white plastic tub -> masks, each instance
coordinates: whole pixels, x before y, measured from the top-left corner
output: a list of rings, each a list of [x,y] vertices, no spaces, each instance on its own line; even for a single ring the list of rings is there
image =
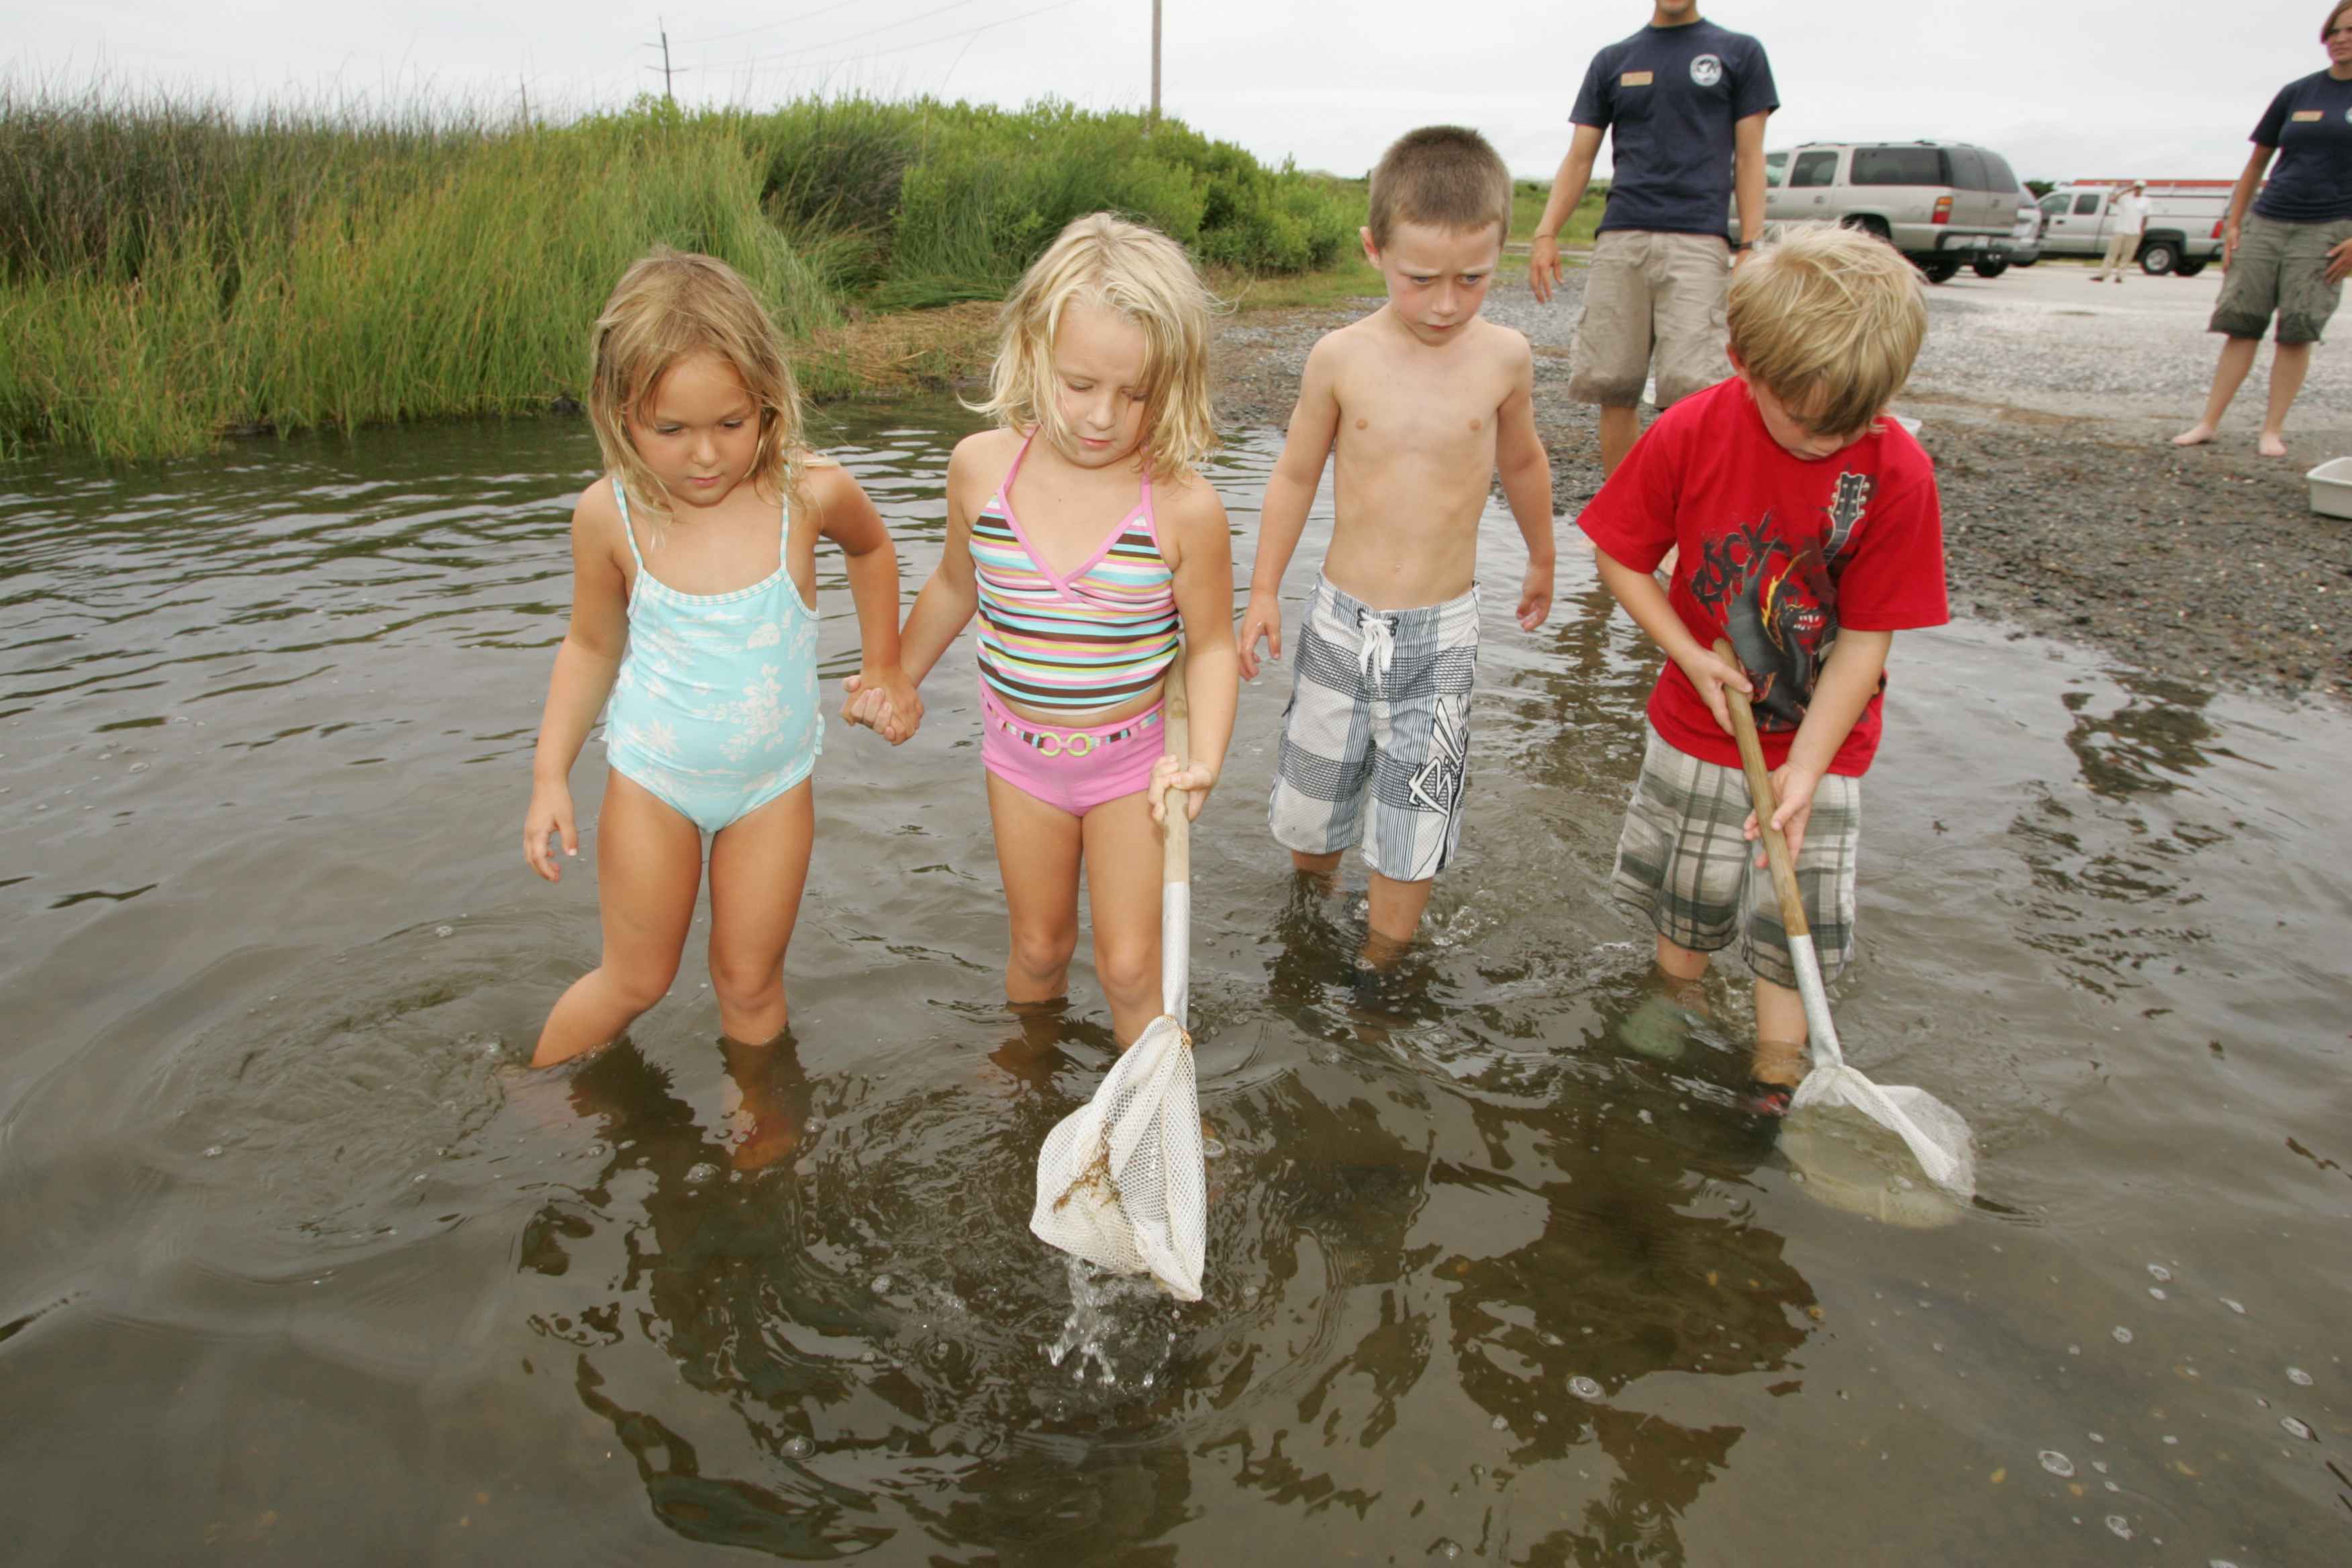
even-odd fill
[[[2332,517],[2352,519],[2352,456],[2330,460],[2308,471],[2311,507],[2315,512]]]

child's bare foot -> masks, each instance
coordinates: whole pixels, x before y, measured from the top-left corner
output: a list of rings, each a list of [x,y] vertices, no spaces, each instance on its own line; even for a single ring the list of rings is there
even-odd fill
[[[2201,421],[2195,426],[2173,437],[2171,441],[2173,446],[2185,447],[2206,444],[2212,440],[2216,433],[2214,426]]]
[[[2257,450],[2260,456],[2271,458],[2280,458],[2287,455],[2287,448],[2282,435],[2265,430],[2258,436]]]

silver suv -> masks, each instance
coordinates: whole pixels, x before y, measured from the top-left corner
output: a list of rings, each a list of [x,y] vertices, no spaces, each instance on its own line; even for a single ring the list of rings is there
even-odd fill
[[[2005,247],[2017,222],[2020,183],[2004,159],[1991,152],[1965,143],[1924,141],[1908,142],[1815,142],[1766,154],[1768,222],[1831,221],[1866,230],[1887,240],[1915,262],[1931,283],[1947,282],[1964,263],[2005,261]],[[1978,267],[1987,276],[1997,275],[2001,266]]]

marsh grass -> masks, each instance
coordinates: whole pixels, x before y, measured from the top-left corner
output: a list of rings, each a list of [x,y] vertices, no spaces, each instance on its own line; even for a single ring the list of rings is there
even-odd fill
[[[997,299],[1069,218],[1106,207],[1158,225],[1212,264],[1254,275],[1307,272],[1342,260],[1356,218],[1334,181],[1271,169],[1177,122],[1044,104],[1015,111],[924,100],[807,100],[768,111],[680,111],[656,101],[551,126],[461,106],[383,111],[366,102],[285,107],[242,118],[211,100],[136,97],[99,85],[75,96],[0,81],[0,442],[61,442],[126,459],[201,450],[228,433],[534,411],[580,395],[588,325],[625,266],[657,241],[722,257],[752,281],[788,335],[803,342],[838,325],[847,306],[897,310]],[[856,392],[878,368],[835,351],[812,354],[803,378],[818,396]]]

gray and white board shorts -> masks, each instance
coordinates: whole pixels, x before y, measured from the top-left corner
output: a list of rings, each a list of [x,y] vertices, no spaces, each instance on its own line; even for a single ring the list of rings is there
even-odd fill
[[[1368,867],[1399,882],[1430,880],[1452,860],[1459,843],[1468,777],[1469,706],[1475,682],[1479,618],[1476,588],[1440,605],[1390,611],[1368,607],[1318,576],[1293,648],[1294,689],[1285,717],[1268,818],[1276,840],[1295,852],[1322,856],[1360,844]]]

